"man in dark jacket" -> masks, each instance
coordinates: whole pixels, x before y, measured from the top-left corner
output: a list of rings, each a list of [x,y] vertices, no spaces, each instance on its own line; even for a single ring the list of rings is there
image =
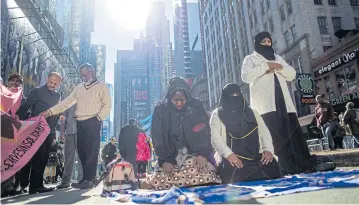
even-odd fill
[[[119,137],[119,146],[121,157],[126,161],[132,164],[135,172],[135,176],[137,176],[136,155],[137,150],[136,148],[136,144],[138,140],[138,135],[141,131],[142,130],[138,127],[137,122],[135,119],[131,119],[128,124],[121,128],[120,134]]]
[[[112,138],[110,142],[107,144],[105,146],[102,151],[102,159],[106,166],[117,157],[118,152],[117,148],[115,144],[116,143],[116,139],[114,138]]]
[[[28,183],[30,175],[30,183],[29,192],[30,194],[47,192],[52,190],[55,188],[50,188],[44,187],[43,182],[43,176],[51,147],[53,143],[55,136],[55,127],[59,116],[54,116],[47,118],[47,122],[51,130],[49,134],[46,139],[35,154],[30,161],[21,171],[20,183],[22,187]],[[59,102],[61,97],[59,92],[56,89],[61,85],[62,77],[59,73],[53,72],[48,75],[46,85],[32,89],[24,103],[20,107],[18,111],[19,114],[26,113],[29,109],[31,113],[31,117],[37,116],[48,109],[55,105]]]
[[[354,105],[355,106],[353,102],[349,102],[348,104],[347,102],[346,109],[347,109],[345,113],[344,114],[344,122],[350,129],[351,134],[355,137],[357,142],[359,141],[359,120],[358,111],[354,109]]]
[[[334,140],[333,142],[332,132],[334,125],[331,120],[334,118],[334,110],[332,106],[329,102],[324,101],[324,100],[323,96],[319,95],[317,97],[316,95],[317,106],[315,109],[315,116],[317,123],[317,127],[322,130],[323,135],[327,140],[328,138],[329,148],[331,149],[335,149]]]

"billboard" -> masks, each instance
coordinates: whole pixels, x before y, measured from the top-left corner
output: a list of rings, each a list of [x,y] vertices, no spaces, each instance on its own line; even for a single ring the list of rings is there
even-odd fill
[[[102,128],[101,138],[101,142],[105,142],[109,141],[110,136],[111,132],[110,134],[111,126],[110,120],[111,112],[109,116],[107,116],[106,120],[103,121]],[[106,83],[110,91],[111,100],[112,102],[113,96],[113,86],[111,84],[107,83]]]
[[[131,101],[131,116],[139,120],[140,120],[146,117],[149,113],[149,109],[148,82],[148,77],[149,76],[146,75],[142,76],[132,76],[131,79],[131,88],[132,92]]]

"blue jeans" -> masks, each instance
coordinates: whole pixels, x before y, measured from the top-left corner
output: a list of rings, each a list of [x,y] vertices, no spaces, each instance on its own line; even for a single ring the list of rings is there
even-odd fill
[[[322,127],[322,132],[324,137],[328,140],[329,148],[331,149],[335,149],[335,147],[332,134],[333,129],[335,124],[331,122],[329,122],[325,124]]]

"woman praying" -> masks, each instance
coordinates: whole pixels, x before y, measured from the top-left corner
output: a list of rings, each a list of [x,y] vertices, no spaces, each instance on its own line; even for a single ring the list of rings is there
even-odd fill
[[[213,111],[210,121],[212,138],[212,144],[219,155],[224,158],[221,161],[218,168],[219,174],[224,183],[232,183],[248,181],[272,179],[280,177],[279,167],[277,162],[273,155],[274,152],[270,133],[259,113],[253,109],[249,107],[241,92],[240,87],[236,84],[228,84],[223,88],[220,103],[220,107]]]

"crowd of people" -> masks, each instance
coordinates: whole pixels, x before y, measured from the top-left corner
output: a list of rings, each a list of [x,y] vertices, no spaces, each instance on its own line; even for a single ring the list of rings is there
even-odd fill
[[[79,189],[93,188],[98,174],[98,160],[102,160],[105,166],[115,159],[120,157],[133,165],[135,173],[139,178],[144,178],[151,169],[148,166],[151,158],[156,154],[157,168],[142,182],[149,188],[160,190],[176,186],[191,186],[208,184],[231,183],[278,178],[286,175],[319,171],[335,170],[335,164],[327,158],[314,155],[310,153],[286,83],[295,79],[296,72],[283,58],[273,52],[271,35],[265,31],[254,36],[254,53],[245,57],[241,71],[242,81],[250,85],[250,103],[248,103],[242,93],[239,85],[231,83],[223,87],[219,106],[209,115],[200,101],[191,95],[190,88],[186,80],[180,77],[171,78],[165,98],[154,108],[152,120],[150,138],[139,126],[136,120],[132,119],[121,130],[118,141],[113,137],[100,153],[100,135],[102,122],[110,112],[111,102],[109,91],[105,83],[100,81],[96,77],[94,68],[89,64],[80,65],[80,72],[83,82],[75,86],[69,96],[61,101],[61,97],[57,89],[61,84],[62,76],[55,72],[49,74],[46,85],[32,89],[16,113],[20,121],[35,116],[44,116],[51,130],[49,135],[33,157],[10,181],[14,182],[11,191],[18,190],[22,193],[29,186],[30,194],[52,191],[55,187],[45,187],[43,181],[45,168],[56,134],[56,125],[60,116],[63,126],[60,126],[60,139],[64,139],[64,158],[61,183],[57,187],[58,189],[71,187]],[[317,125],[328,140],[331,149],[335,149],[334,132],[336,119],[333,107],[320,96],[318,96],[315,114]],[[348,103],[346,112],[338,116],[339,127],[346,127],[349,135],[359,136],[358,112],[354,110],[354,103]],[[16,74],[10,76],[7,86],[15,91],[22,83],[22,77]],[[77,183],[72,183],[75,164],[79,165]]]

